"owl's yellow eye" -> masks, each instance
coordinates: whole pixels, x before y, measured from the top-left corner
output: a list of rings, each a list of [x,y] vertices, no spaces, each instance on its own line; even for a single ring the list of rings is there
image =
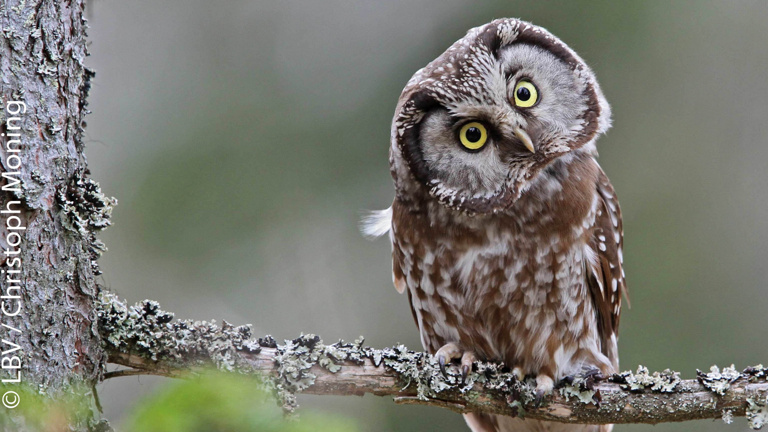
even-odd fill
[[[537,103],[539,99],[538,91],[534,84],[526,80],[520,80],[516,85],[514,91],[514,101],[516,106],[523,108],[531,107]]]
[[[469,122],[460,129],[459,136],[460,142],[466,149],[474,151],[481,149],[485,144],[487,140],[487,132],[485,127],[480,122]]]

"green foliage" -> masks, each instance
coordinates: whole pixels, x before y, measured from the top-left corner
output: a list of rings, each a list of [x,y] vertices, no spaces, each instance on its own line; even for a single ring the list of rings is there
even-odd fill
[[[32,432],[41,431],[57,431],[70,425],[93,418],[91,390],[87,387],[76,385],[64,389],[55,395],[47,395],[25,384],[17,385],[7,385],[0,385],[0,392],[3,396],[3,402],[15,408],[0,408],[0,430],[23,430]]]
[[[141,401],[130,416],[127,427],[122,430],[140,432],[216,432],[231,431],[246,432],[250,431],[271,432],[335,431],[344,432],[358,430],[352,421],[330,416],[302,412],[298,421],[287,420],[271,396],[264,392],[262,383],[255,378],[233,374],[211,373],[189,380],[175,382]]]

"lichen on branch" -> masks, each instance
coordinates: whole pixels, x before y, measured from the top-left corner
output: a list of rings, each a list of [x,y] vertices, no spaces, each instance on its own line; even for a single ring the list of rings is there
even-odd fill
[[[158,303],[147,299],[131,307],[112,294],[102,293],[98,303],[100,327],[111,362],[133,368],[127,374],[141,373],[180,377],[210,367],[229,372],[260,375],[265,386],[275,394],[286,412],[291,413],[296,410],[296,393],[347,395],[392,395],[397,403],[434,405],[458,412],[481,412],[571,423],[596,424],[619,423],[652,423],[721,418],[728,423],[735,416],[746,416],[753,428],[760,428],[768,419],[768,369],[760,365],[738,372],[732,367],[699,374],[696,380],[680,380],[679,373],[667,370],[653,373],[641,366],[636,373],[625,372],[597,382],[594,376],[573,377],[558,384],[554,392],[542,401],[536,401],[533,380],[518,381],[503,365],[477,362],[465,380],[453,366],[444,375],[432,355],[412,351],[401,345],[380,349],[364,346],[362,337],[351,343],[341,341],[326,345],[318,336],[307,334],[280,344],[273,337],[253,338],[250,326],[234,326],[226,322],[219,326],[214,322],[181,320],[175,321],[172,313],[161,310]]]

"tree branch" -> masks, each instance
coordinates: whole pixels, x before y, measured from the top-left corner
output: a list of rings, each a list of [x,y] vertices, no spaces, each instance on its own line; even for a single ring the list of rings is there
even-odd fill
[[[651,374],[641,366],[636,373],[626,372],[597,383],[590,378],[577,377],[574,381],[562,384],[537,408],[532,382],[520,382],[500,365],[477,362],[464,383],[455,367],[444,376],[432,356],[398,346],[379,350],[363,346],[361,341],[325,345],[317,336],[305,335],[279,346],[271,337],[252,339],[250,326],[235,327],[225,322],[220,326],[210,322],[173,321],[173,315],[160,309],[156,302],[147,300],[129,308],[112,294],[103,294],[99,305],[100,327],[108,346],[109,361],[148,373],[179,378],[211,366],[226,371],[264,375],[264,384],[274,391],[288,412],[296,408],[295,393],[346,395],[392,395],[397,403],[439,406],[458,412],[481,412],[571,423],[599,424],[616,423],[654,423],[723,418],[728,424],[734,416],[748,416],[752,428],[760,428],[768,419],[768,368],[758,366],[739,372],[730,367],[720,371],[714,366],[710,373],[698,372],[697,380],[681,380],[676,372],[667,371]]]

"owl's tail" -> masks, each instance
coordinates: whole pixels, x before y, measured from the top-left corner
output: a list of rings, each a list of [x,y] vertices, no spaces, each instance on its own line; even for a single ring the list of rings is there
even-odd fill
[[[473,432],[611,432],[613,425],[590,425],[572,424],[523,419],[496,415],[470,413],[463,415],[468,425]]]

